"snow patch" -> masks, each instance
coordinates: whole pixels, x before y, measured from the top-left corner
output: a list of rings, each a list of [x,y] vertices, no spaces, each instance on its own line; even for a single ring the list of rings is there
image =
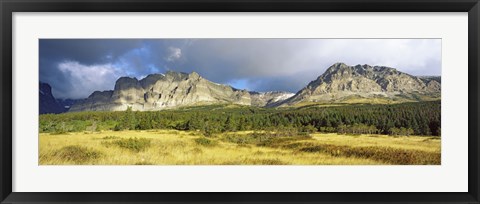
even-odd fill
[[[282,101],[287,99],[293,96],[294,95],[296,94],[290,93],[285,93],[287,94],[283,94],[272,99],[273,102]]]

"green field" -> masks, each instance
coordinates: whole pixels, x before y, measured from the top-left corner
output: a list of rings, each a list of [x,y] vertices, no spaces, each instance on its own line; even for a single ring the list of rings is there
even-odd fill
[[[392,165],[406,165],[410,164],[431,165],[441,165],[440,137],[411,136],[363,135],[349,135],[314,133],[307,135],[279,135],[273,132],[260,132],[246,131],[215,134],[210,137],[206,137],[198,131],[158,130],[139,131],[130,130],[126,131],[76,132],[60,134],[40,133],[40,140],[39,165],[46,165]]]

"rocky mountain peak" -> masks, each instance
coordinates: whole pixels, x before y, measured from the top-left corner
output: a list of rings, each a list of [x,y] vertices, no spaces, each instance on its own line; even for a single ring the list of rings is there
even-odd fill
[[[139,81],[134,77],[121,77],[116,81],[115,85],[114,90],[119,91],[123,90],[136,89],[143,89]]]
[[[404,73],[398,71],[394,68],[383,66],[372,66],[367,64],[361,65],[360,64],[353,66],[349,66],[344,63],[336,63],[329,67],[324,73],[317,78],[326,81],[331,81],[332,79],[336,79],[345,77],[358,76],[364,76],[371,79],[382,77],[386,75],[399,75]]]
[[[325,72],[326,73],[327,73],[339,70],[345,69],[349,69],[351,67],[342,62],[338,62],[334,64],[329,67]]]
[[[197,80],[201,78],[203,78],[196,72],[192,72],[188,75],[188,79]]]
[[[51,87],[48,83],[40,82],[39,85],[39,91],[41,95],[51,95]]]
[[[117,80],[113,91],[105,92],[95,92],[91,95],[82,103],[77,103],[70,109],[71,111],[120,110],[124,110],[131,106],[133,110],[158,110],[183,106],[206,104],[231,103],[245,105],[251,105],[251,99],[249,93],[243,90],[238,90],[226,85],[216,84],[201,77],[197,72],[188,73],[168,71],[164,74],[152,74],[147,76],[139,81],[135,78],[127,77],[122,77]]]
[[[189,74],[187,73],[181,72],[177,72],[169,70],[165,73],[165,77],[169,80],[176,81],[186,80],[188,78]]]
[[[349,66],[344,63],[336,63],[331,66],[321,75],[315,80],[309,83],[305,88],[301,90],[293,97],[284,102],[287,103],[296,103],[304,101],[308,101],[313,102],[322,101],[326,102],[331,101],[336,101],[353,96],[357,97],[368,98],[381,96],[393,99],[400,97],[402,100],[406,98],[413,101],[418,101],[418,95],[426,95],[435,97],[439,96],[441,88],[439,80],[435,80],[423,79],[401,72],[394,68],[383,66],[373,66],[365,64],[361,65]]]
[[[131,83],[135,84],[139,82],[137,78],[133,77],[119,77],[121,78],[117,79],[116,84],[133,84]]]
[[[143,89],[147,90],[151,88],[156,82],[165,78],[165,75],[163,74],[149,74],[144,78],[139,81]]]

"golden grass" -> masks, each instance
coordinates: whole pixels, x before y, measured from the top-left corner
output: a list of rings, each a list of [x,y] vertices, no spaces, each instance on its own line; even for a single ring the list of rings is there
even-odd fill
[[[304,137],[273,140],[260,145],[246,142],[241,144],[227,139],[228,135],[234,134],[241,137],[249,137],[250,131],[231,133],[220,135],[210,138],[206,138],[197,132],[169,130],[150,130],[148,131],[106,131],[95,133],[85,133],[81,132],[56,135],[45,133],[39,135],[40,144],[39,161],[40,165],[377,165],[400,164],[429,164],[436,165],[440,164],[440,137],[420,137],[416,136],[402,137],[395,137],[380,135],[366,135],[356,136],[314,133],[311,138]],[[388,159],[403,156],[408,160]]]
[[[341,145],[345,145],[355,147],[361,147],[376,146],[389,147],[398,149],[413,150],[418,150],[422,151],[440,153],[441,148],[441,141],[440,137],[436,136],[398,136],[378,135],[374,134],[368,135],[369,134],[359,135],[340,135],[333,133],[316,133],[312,134],[313,138],[321,144]]]

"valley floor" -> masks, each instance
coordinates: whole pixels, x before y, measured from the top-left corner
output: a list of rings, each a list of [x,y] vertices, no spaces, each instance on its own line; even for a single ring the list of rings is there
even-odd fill
[[[441,165],[441,137],[418,136],[397,137],[382,135],[346,135],[314,133],[309,136],[266,138],[260,135],[253,137],[254,133],[250,131],[235,132],[216,135],[212,137],[205,137],[200,132],[190,131],[164,130],[150,130],[146,131],[113,131],[91,132],[79,132],[60,134],[41,133],[39,138],[40,142],[39,165],[393,165],[421,164],[426,165]]]

